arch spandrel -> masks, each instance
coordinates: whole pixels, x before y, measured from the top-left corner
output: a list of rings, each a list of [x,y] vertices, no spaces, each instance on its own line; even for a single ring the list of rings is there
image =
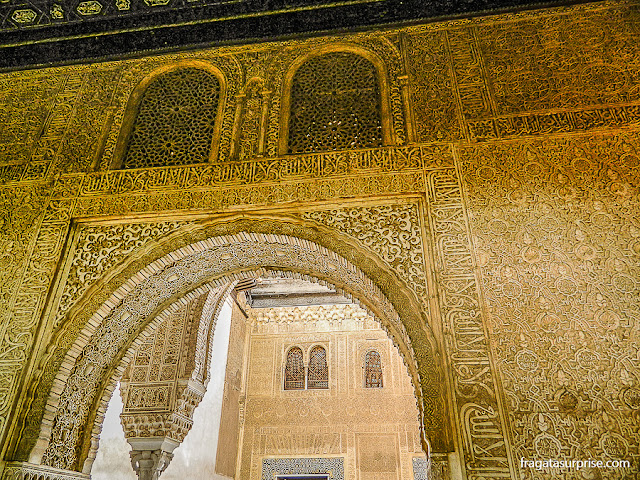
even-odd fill
[[[316,275],[319,279],[334,284],[346,293],[362,300],[366,307],[382,320],[398,344],[406,360],[415,352],[416,366],[411,368],[415,384],[419,377],[426,397],[421,394],[421,406],[427,409],[425,420],[437,420],[425,426],[434,447],[446,449],[447,443],[444,424],[444,396],[438,364],[440,360],[436,352],[435,341],[429,336],[425,314],[403,281],[390,271],[378,256],[354,243],[352,239],[320,226],[306,224],[296,217],[263,218],[242,218],[228,219],[223,223],[202,223],[197,226],[188,226],[185,231],[172,235],[135,255],[136,261],[119,270],[131,272],[134,264],[139,267],[146,264],[148,268],[138,268],[143,273],[150,273],[150,264],[165,265],[167,260],[160,261],[164,253],[172,247],[197,243],[198,237],[208,239],[207,246],[218,247],[231,239],[214,234],[242,232],[270,232],[270,239],[281,238],[283,234],[293,234],[298,245],[313,246],[317,250],[324,248],[310,240],[331,244],[333,251],[325,250],[333,262],[331,267],[325,262],[323,275]],[[342,279],[331,281],[336,267],[350,262],[357,263],[361,268],[358,279],[375,278],[383,290],[371,284],[372,291],[362,292],[348,287]],[[403,313],[403,324],[389,321],[388,307],[394,312],[394,306]],[[239,272],[259,266],[237,264],[234,271]],[[108,275],[109,286],[113,286],[117,274]],[[387,296],[391,301],[385,308],[384,303],[374,304]],[[235,238],[249,239],[256,234],[244,234]],[[399,335],[406,325],[411,335]],[[307,274],[309,265],[307,260],[305,268],[307,272],[298,270],[298,274]],[[92,288],[99,289],[106,287],[99,282]],[[122,278],[120,288],[126,287],[127,281]],[[296,271],[291,265],[283,265],[287,270]],[[182,250],[194,250],[192,245]],[[105,312],[101,307],[100,313],[103,317]],[[45,385],[40,385],[40,391],[44,390]],[[91,296],[91,289],[85,296]],[[336,255],[335,250],[344,255]],[[265,259],[263,251],[260,256]],[[112,293],[118,289],[111,288]]]

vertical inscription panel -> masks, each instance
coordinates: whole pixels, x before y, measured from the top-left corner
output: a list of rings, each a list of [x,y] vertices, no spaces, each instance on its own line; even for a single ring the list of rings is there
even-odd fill
[[[483,316],[478,283],[474,273],[471,245],[458,175],[455,169],[444,169],[429,172],[427,177],[430,226],[434,237],[436,261],[436,274],[440,297],[440,305],[453,385],[456,419],[463,444],[464,467],[468,479],[480,480],[512,478],[504,418],[499,398],[495,369],[492,362]]]

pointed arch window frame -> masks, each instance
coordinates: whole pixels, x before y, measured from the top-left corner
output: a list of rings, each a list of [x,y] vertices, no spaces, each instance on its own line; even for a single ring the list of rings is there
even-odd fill
[[[363,362],[362,366],[363,370],[363,388],[368,389],[375,389],[384,388],[384,375],[383,356],[377,348],[368,348],[363,357]],[[380,380],[379,385],[368,385],[368,377],[367,373],[369,360],[369,354],[375,353],[378,357],[379,362],[379,366]]]
[[[304,351],[300,346],[296,345],[291,345],[286,351],[284,360],[283,379],[283,390],[288,391],[295,391],[306,390],[307,386],[307,369],[305,365],[304,358]],[[289,360],[291,352],[297,349],[300,351],[300,358],[302,366],[301,372],[301,376],[302,386],[293,388],[289,387],[288,386],[287,372],[289,367]]]
[[[308,353],[309,360],[306,375],[306,390],[329,390],[329,364],[328,360],[327,347],[321,344],[314,344],[309,348]],[[326,373],[326,379],[322,380],[313,380],[319,382],[326,382],[326,386],[310,386],[311,363],[313,359],[313,352],[317,349],[321,349],[324,353],[324,365]]]
[[[183,69],[194,68],[203,70],[213,75],[217,80],[220,88],[212,137],[207,162],[195,163],[191,165],[200,165],[213,162],[218,158],[222,127],[227,100],[228,88],[227,80],[223,72],[214,65],[206,62],[194,60],[178,62],[155,69],[145,77],[135,86],[128,99],[122,123],[118,135],[115,148],[109,170],[119,170],[124,169],[124,163],[130,139],[134,129],[141,103],[148,88],[155,80],[168,73]],[[163,168],[166,166],[155,166],[143,168]]]
[[[291,64],[284,78],[281,101],[280,126],[278,145],[278,156],[295,155],[302,155],[298,153],[289,153],[289,130],[291,114],[291,94],[295,75],[299,68],[305,63],[323,55],[333,53],[348,53],[360,56],[372,63],[377,74],[381,113],[382,139],[382,147],[394,145],[398,142],[394,135],[390,91],[390,85],[387,67],[380,57],[366,49],[358,46],[343,44],[331,44],[300,56]],[[325,153],[328,151],[321,151],[307,154],[308,155]]]

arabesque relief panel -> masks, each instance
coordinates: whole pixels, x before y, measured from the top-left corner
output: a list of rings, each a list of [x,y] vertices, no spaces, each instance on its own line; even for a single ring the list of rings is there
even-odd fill
[[[0,339],[0,374],[3,380],[0,392],[0,425],[5,428],[6,419],[10,412],[20,374],[33,346],[35,332],[38,326],[38,319],[43,307],[67,227],[64,222],[43,222],[46,214],[44,207],[47,200],[47,191],[38,185],[25,185],[17,188],[0,188],[0,202],[1,214],[0,243],[2,247],[0,257]]]
[[[423,125],[434,125],[430,132],[418,137],[429,141],[438,130],[437,123],[441,118],[455,119],[451,100],[457,100],[457,113],[464,119],[463,128],[467,139],[474,140],[624,127],[640,125],[638,77],[640,70],[637,36],[640,15],[636,2],[617,2],[573,9],[506,16],[493,21],[475,20],[441,32],[424,27],[411,35],[412,54],[423,62],[413,64],[409,71],[413,82],[413,90],[421,95],[414,103],[418,124],[416,128],[420,133]],[[442,54],[448,54],[448,70],[441,65]],[[457,132],[456,123],[450,123],[451,133]],[[436,91],[429,90],[439,82],[444,82]],[[438,79],[428,81],[439,71]],[[424,110],[427,101],[431,109]],[[441,134],[435,138],[448,138]]]
[[[488,25],[480,25],[477,29],[477,36],[487,75],[495,99],[498,115],[519,114],[565,108],[572,109],[606,105],[627,104],[640,101],[640,48],[636,40],[640,32],[640,12],[636,4],[622,2],[618,5],[574,14],[570,12],[558,15],[542,15],[534,19],[525,19]]]
[[[448,31],[442,30],[403,36],[403,51],[408,67],[408,77],[411,88],[416,141],[420,142],[443,141],[457,140],[463,137],[463,132],[455,89],[454,76],[450,59],[450,40]]]
[[[47,164],[41,162],[51,159],[46,157],[47,149],[44,142],[39,143],[41,149],[39,153],[32,151],[36,137],[42,132],[46,121],[50,118],[52,111],[60,109],[58,97],[66,85],[67,78],[62,74],[54,75],[43,72],[41,74],[28,77],[21,75],[23,81],[18,98],[15,98],[15,89],[11,87],[11,76],[5,76],[1,84],[0,103],[3,107],[0,119],[4,127],[0,135],[0,141],[3,146],[1,160],[2,178],[13,180],[28,180],[32,175],[26,174],[24,163],[28,160],[32,161],[32,169],[46,168]],[[19,165],[23,168],[14,168],[13,165]]]
[[[0,162],[0,183],[38,180],[58,174],[69,172],[88,171],[98,159],[104,130],[109,123],[113,112],[112,98],[117,89],[121,74],[121,65],[113,65],[109,67],[84,65],[55,69],[33,76],[20,72],[5,74],[0,79],[3,95],[0,101],[3,106],[3,125],[2,142],[4,154]],[[15,86],[17,82],[20,86],[17,92]]]
[[[637,134],[621,134],[463,147],[459,151],[468,205],[476,260],[482,274],[482,286],[498,371],[502,374],[516,457],[534,458],[627,459],[637,469],[640,459],[640,328],[640,224],[639,142]],[[601,470],[602,479],[622,478],[625,470]],[[533,478],[560,478],[561,472],[536,473],[522,470]]]

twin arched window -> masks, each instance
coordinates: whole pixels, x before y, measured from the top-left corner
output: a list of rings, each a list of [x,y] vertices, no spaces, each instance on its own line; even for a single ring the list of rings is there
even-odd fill
[[[167,72],[153,79],[146,88],[139,102],[136,117],[129,136],[121,168],[138,168],[179,165],[208,162],[211,151],[221,91],[220,82],[214,74],[200,68],[188,67]]]
[[[284,390],[291,390],[314,389],[328,389],[328,369],[326,355],[326,350],[320,346],[314,346],[309,353],[309,362],[305,379],[305,369],[303,352],[300,347],[295,346],[289,349],[287,353],[284,375]]]
[[[378,71],[372,62],[360,55],[348,52],[332,52],[313,57],[299,66],[292,78],[286,120],[288,127],[283,133],[287,138],[286,153],[292,154],[379,147],[383,145],[382,104]],[[139,168],[207,163],[211,154],[221,94],[221,83],[214,74],[202,68],[186,67],[169,71],[155,78],[147,85],[136,106],[135,119],[128,132],[121,168]]]
[[[293,77],[291,89],[288,140],[288,153],[302,153],[377,147],[383,145],[382,113],[380,90],[376,68],[370,61],[357,54],[344,52],[334,52],[315,57],[307,61],[300,66]]]

